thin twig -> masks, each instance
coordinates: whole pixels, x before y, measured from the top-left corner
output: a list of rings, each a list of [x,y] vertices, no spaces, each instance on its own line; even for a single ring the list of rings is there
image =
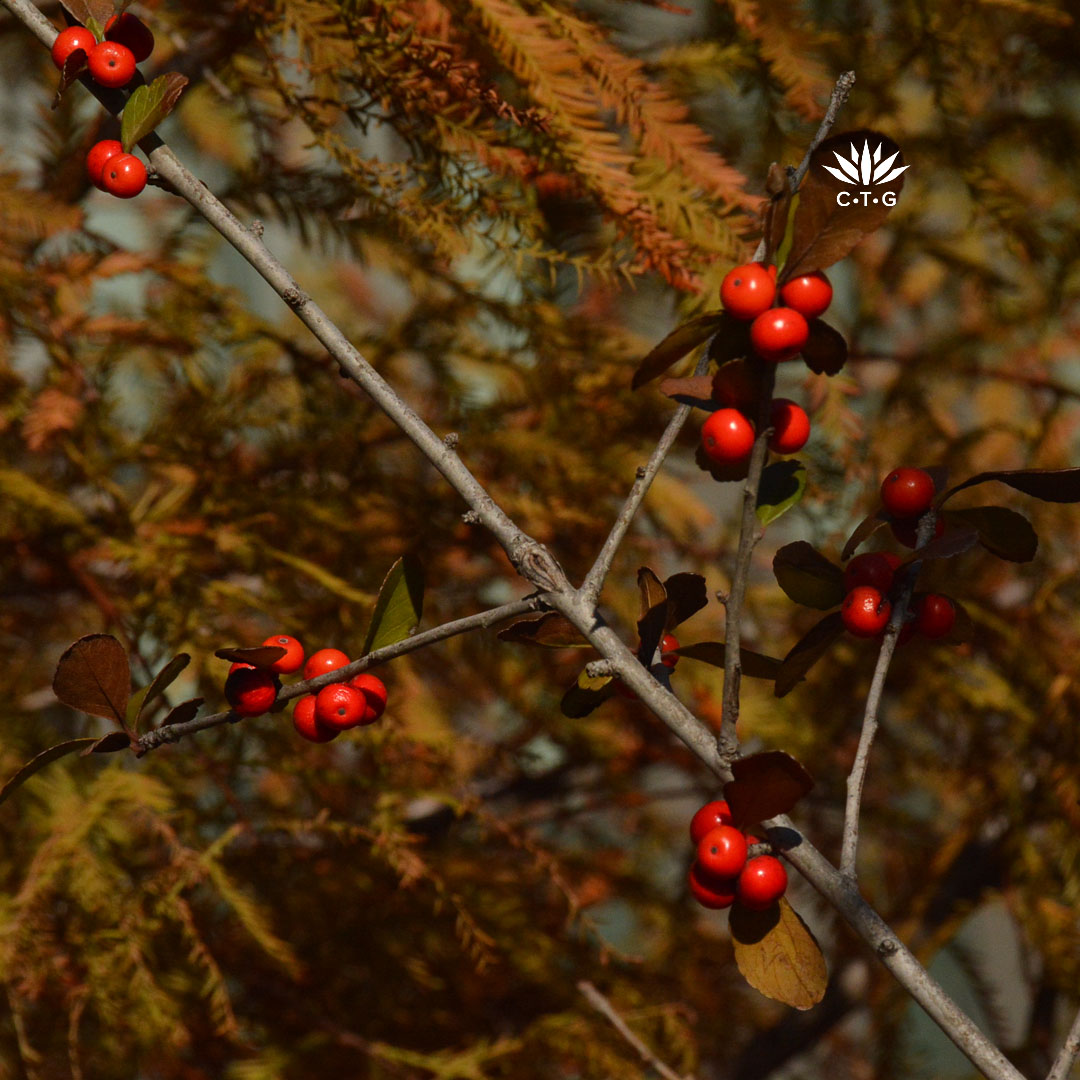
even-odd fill
[[[1080,1054],[1080,1011],[1078,1011],[1064,1043],[1047,1076],[1047,1080],[1066,1080],[1075,1061]]]
[[[485,629],[514,616],[526,614],[541,606],[541,597],[532,596],[453,621],[411,636],[396,643],[374,651],[342,668],[284,687],[276,700],[281,703],[314,692],[329,684],[347,680],[366,670],[443,640],[479,629]],[[182,737],[220,725],[237,722],[243,718],[231,710],[201,717],[186,722],[163,726],[148,732],[138,739],[133,749],[139,756],[164,744],[177,742]]]
[[[811,157],[818,147],[828,136],[837,119],[840,110],[848,99],[856,81],[855,71],[848,71],[841,74],[833,88],[825,115],[799,166],[795,172],[792,183],[793,191],[797,191],[809,168]]]
[[[900,630],[906,618],[911,598],[921,567],[921,561],[914,561],[906,570],[883,637],[865,707],[857,752],[848,778],[840,866],[840,872],[854,881],[856,877],[856,866],[862,795],[871,750],[878,727],[878,716],[885,682]],[[917,532],[917,547],[925,546],[933,534],[937,515],[931,511],[920,520]]]
[[[682,1077],[657,1057],[642,1040],[637,1037],[609,1000],[589,980],[578,981],[577,988],[597,1011],[604,1015],[621,1036],[637,1053],[644,1062],[651,1067],[666,1080],[693,1080],[692,1076]]]

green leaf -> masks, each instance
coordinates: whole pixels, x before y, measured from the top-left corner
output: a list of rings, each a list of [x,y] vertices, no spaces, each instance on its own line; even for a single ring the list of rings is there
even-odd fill
[[[977,531],[979,542],[992,553],[1008,561],[1023,562],[1033,560],[1038,546],[1038,536],[1028,520],[1016,511],[1001,506],[984,506],[947,511],[949,521],[959,520],[971,526]]]
[[[129,722],[133,729],[138,730],[139,722],[157,697],[159,697],[187,666],[190,662],[190,656],[184,652],[174,657],[159,671],[150,684],[136,693],[129,703],[127,713]]]
[[[741,647],[740,652],[740,667],[742,676],[771,680],[775,678],[782,662],[776,659]],[[716,642],[701,642],[682,646],[675,651],[678,656],[705,663],[720,668],[725,667],[726,647],[724,643]]]
[[[560,703],[561,710],[565,716],[575,719],[586,717],[613,694],[615,680],[612,676],[590,677],[583,669],[574,685],[567,690]]]
[[[733,824],[739,828],[745,828],[789,811],[813,788],[814,782],[807,770],[792,756],[782,751],[774,750],[755,754],[736,760],[732,766],[733,780],[724,785],[724,793],[732,815]]]
[[[1080,468],[1057,470],[1041,470],[1037,469],[983,472],[972,477],[946,492],[940,499],[940,504],[959,491],[979,484],[995,480],[1024,493],[1044,501],[1059,503],[1071,503],[1080,502]]]
[[[635,372],[631,385],[634,390],[651,381],[666,371],[676,362],[715,334],[726,320],[723,312],[714,312],[699,317],[681,325],[664,338],[642,361]]]
[[[798,460],[790,459],[769,464],[763,471],[758,493],[756,513],[762,524],[766,526],[797,504],[802,498],[807,482],[806,468]]]
[[[171,113],[188,81],[187,77],[175,72],[170,72],[156,78],[151,84],[138,87],[131,95],[122,113],[121,141],[124,151],[130,153],[136,144],[154,131],[157,126]]]
[[[101,741],[98,737],[84,737],[74,739],[55,745],[40,753],[23,765],[0,789],[0,805],[30,778],[44,767],[64,756],[93,747]]]
[[[774,691],[776,697],[784,697],[799,683],[810,669],[842,635],[845,629],[839,612],[833,612],[822,619],[790,650],[781,663],[777,673]]]
[[[128,700],[131,693],[129,664],[126,652],[118,640],[110,635],[96,634],[83,637],[71,645],[60,658],[53,681],[53,690],[59,700],[71,708],[125,725]]]
[[[842,604],[845,594],[843,570],[831,562],[806,541],[797,541],[778,549],[773,561],[773,569],[778,583],[788,597],[799,604],[820,610],[829,610]]]
[[[422,566],[414,556],[406,555],[397,560],[387,575],[380,589],[361,656],[405,639],[419,625],[423,607],[424,577]]]

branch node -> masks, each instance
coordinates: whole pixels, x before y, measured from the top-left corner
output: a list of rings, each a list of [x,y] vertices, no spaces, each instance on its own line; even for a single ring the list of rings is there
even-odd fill
[[[462,514],[462,521],[466,524],[471,525],[480,524],[480,517],[477,511],[471,509]]]
[[[451,432],[443,437],[443,442],[447,449],[453,451],[457,448],[459,441],[459,436],[457,432]]]
[[[309,302],[309,298],[298,287],[290,287],[283,290],[281,294],[284,301],[288,306],[294,310],[298,310],[303,307]]]
[[[610,660],[602,659],[589,662],[586,666],[585,670],[587,675],[591,678],[597,678],[614,675],[614,670]]]
[[[894,940],[886,938],[882,940],[876,947],[876,953],[880,958],[884,959],[893,955],[898,951],[898,945]]]
[[[264,230],[264,223],[259,219],[255,219],[248,225],[248,230],[254,237],[262,237]]]

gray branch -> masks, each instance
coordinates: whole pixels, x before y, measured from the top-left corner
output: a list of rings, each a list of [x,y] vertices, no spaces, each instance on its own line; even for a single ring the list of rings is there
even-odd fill
[[[1080,1054],[1080,1011],[1075,1018],[1064,1043],[1047,1076],[1047,1080],[1067,1080],[1072,1066]]]

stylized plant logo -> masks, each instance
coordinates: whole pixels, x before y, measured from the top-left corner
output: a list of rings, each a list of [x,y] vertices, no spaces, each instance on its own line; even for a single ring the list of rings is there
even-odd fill
[[[837,204],[843,206],[861,202],[864,206],[880,202],[878,197],[872,197],[869,188],[886,186],[910,167],[904,164],[892,169],[892,165],[899,155],[898,150],[882,160],[883,144],[879,143],[872,154],[867,140],[860,151],[854,143],[850,144],[850,161],[836,151],[832,151],[840,168],[822,165],[832,176],[846,185],[861,186],[864,190],[859,193],[861,199],[854,193],[840,191],[836,197]],[[896,192],[886,192],[881,195],[880,200],[890,206],[895,204]]]

